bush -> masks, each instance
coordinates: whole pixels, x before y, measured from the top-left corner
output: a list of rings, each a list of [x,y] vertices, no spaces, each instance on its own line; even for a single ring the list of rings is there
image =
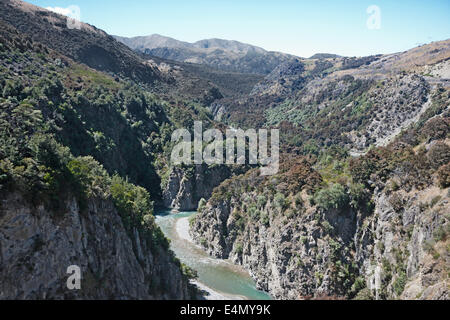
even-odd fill
[[[30,139],[29,146],[34,154],[34,158],[41,164],[47,167],[56,171],[61,172],[65,170],[66,165],[69,161],[71,157],[70,150],[66,147],[62,146],[54,140],[51,136],[42,134],[36,134]]]
[[[303,208],[304,204],[304,202],[301,194],[299,193],[295,196],[294,200],[296,208],[299,209]]]
[[[326,210],[337,209],[342,209],[349,205],[349,197],[345,189],[342,185],[338,184],[334,184],[327,188],[319,190],[314,196],[314,203],[318,205],[321,208]]]
[[[274,198],[274,201],[275,207],[281,211],[283,211],[287,206],[287,201],[285,197],[282,193],[277,193]]]
[[[450,187],[450,163],[443,166],[439,169],[437,173],[439,186],[443,189]]]
[[[12,80],[7,80],[5,85],[3,89],[2,95],[4,98],[13,97],[18,97],[22,91],[23,90],[23,86],[20,80],[16,81]]]
[[[450,225],[448,224],[445,226],[440,226],[433,234],[434,240],[437,242],[441,241],[445,241],[448,237],[448,235],[450,232]]]
[[[370,289],[366,288],[365,288],[358,292],[359,293],[355,296],[354,300],[360,300],[365,301],[374,300],[375,296],[374,298],[373,294]]]
[[[394,291],[398,297],[402,294],[405,288],[407,280],[407,277],[406,272],[402,271],[398,276],[394,283],[393,282],[393,287]]]
[[[72,160],[67,164],[69,170],[77,184],[83,189],[87,197],[98,196],[104,198],[109,195],[109,177],[106,171],[94,158],[89,156],[87,157],[79,157]]]
[[[403,198],[399,193],[395,193],[389,198],[389,202],[396,213],[400,212],[404,209],[405,205],[405,203]]]
[[[428,153],[428,157],[432,166],[436,169],[442,166],[450,163],[450,147],[446,144],[442,142],[438,142],[433,146],[432,146]]]
[[[441,140],[445,139],[450,131],[450,119],[448,118],[437,117],[428,121],[424,126],[421,134],[422,138],[426,140],[426,141]]]
[[[199,201],[198,206],[198,210],[199,212],[203,211],[203,210],[205,207],[207,203],[207,201],[203,198]]]
[[[192,280],[196,279],[198,278],[198,274],[196,270],[195,270],[183,263],[181,265],[181,269],[182,273],[187,279]]]
[[[267,227],[270,225],[270,219],[268,214],[266,213],[262,213],[260,217],[260,220],[263,225]]]
[[[255,205],[251,205],[247,210],[250,216],[253,220],[259,220],[260,216],[260,212]]]
[[[111,186],[111,194],[113,201],[123,220],[125,225],[129,230],[134,227],[142,227],[144,217],[153,214],[153,203],[150,199],[149,193],[141,187],[136,186],[116,175],[112,177]],[[147,228],[149,223],[147,222]]]
[[[369,210],[372,205],[371,198],[371,193],[367,191],[365,187],[363,184],[357,183],[355,184],[351,184],[349,189],[350,199],[350,203],[353,208],[358,209]]]
[[[263,195],[259,195],[257,198],[257,205],[261,208],[265,206],[267,202],[267,198]]]
[[[371,174],[375,172],[377,168],[375,161],[369,155],[359,158],[350,160],[350,171],[352,176],[354,180],[360,183],[367,184],[370,178]]]
[[[237,243],[235,247],[235,250],[238,255],[242,255],[243,251],[243,247],[242,243]]]

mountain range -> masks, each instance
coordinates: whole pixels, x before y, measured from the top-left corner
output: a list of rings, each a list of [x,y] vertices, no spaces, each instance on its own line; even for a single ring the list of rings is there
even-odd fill
[[[258,47],[236,41],[217,39],[202,40],[194,43],[183,42],[178,40],[156,34],[148,36],[128,38],[115,36],[117,40],[130,47],[131,49],[162,58],[182,62],[207,65],[223,71],[257,74],[265,75],[269,73],[277,66],[282,63],[295,59],[295,56],[290,55],[277,52],[270,52]]]

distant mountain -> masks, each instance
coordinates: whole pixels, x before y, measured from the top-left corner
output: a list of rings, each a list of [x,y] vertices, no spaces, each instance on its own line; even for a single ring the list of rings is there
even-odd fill
[[[133,49],[154,56],[177,61],[190,63],[203,64],[225,71],[266,75],[273,71],[276,67],[283,63],[294,60],[296,57],[291,55],[277,52],[270,52],[258,47],[236,41],[217,39],[202,40],[194,43],[183,42],[175,39],[155,34],[149,36],[129,38],[115,36],[116,39]]]
[[[318,53],[310,57],[310,59],[327,59],[340,58],[341,56],[335,54],[323,53]]]
[[[32,39],[78,62],[85,64],[94,69],[105,72],[120,78],[130,79],[147,86],[152,92],[178,98],[183,97],[192,101],[203,103],[209,102],[221,96],[232,96],[236,93],[249,93],[254,85],[264,77],[260,75],[254,75],[226,72],[214,69],[205,65],[186,64],[148,56],[134,51],[105,32],[89,24],[81,23],[81,29],[67,29],[67,17],[22,1],[14,0],[0,1],[0,20],[4,21]],[[154,35],[147,40],[156,45],[176,46],[178,41],[170,38]],[[146,42],[141,39],[135,39],[136,43],[141,42],[148,46]],[[205,47],[209,43],[199,43],[200,47]],[[126,43],[130,46],[134,46],[135,44]],[[180,42],[180,47],[184,44]]]
[[[148,36],[141,36],[129,38],[125,37],[113,36],[118,40],[134,50],[143,51],[147,49],[164,48],[162,47],[178,48],[187,47],[191,44],[184,42],[171,38],[163,36],[156,34]]]

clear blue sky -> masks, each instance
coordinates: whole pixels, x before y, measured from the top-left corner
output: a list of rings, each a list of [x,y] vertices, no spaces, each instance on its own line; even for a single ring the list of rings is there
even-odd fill
[[[259,46],[269,50],[280,51],[306,57],[318,52],[326,52],[349,56],[361,56],[380,53],[390,53],[406,50],[421,44],[450,38],[450,0],[362,0],[358,1],[342,0],[274,0],[270,1],[262,0],[121,0],[28,0],[28,2],[44,7],[67,7],[74,4],[81,8],[81,20],[102,29],[111,34],[125,36],[147,35],[155,33],[190,42],[210,38],[220,38],[239,41]],[[381,29],[369,29],[366,23],[370,16],[366,11],[370,5],[377,5],[381,11]]]

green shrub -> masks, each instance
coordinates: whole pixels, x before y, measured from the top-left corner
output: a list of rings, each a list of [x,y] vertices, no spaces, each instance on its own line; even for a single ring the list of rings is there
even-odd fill
[[[196,270],[195,270],[183,263],[181,263],[181,269],[182,273],[187,279],[192,280],[196,279],[198,278],[198,274]]]
[[[153,203],[150,199],[150,195],[144,188],[135,186],[117,175],[113,175],[111,182],[111,195],[119,213],[132,218],[140,223],[143,217],[149,214],[153,214]]]
[[[356,209],[360,209],[367,210],[371,208],[372,204],[371,199],[371,195],[362,183],[352,183],[349,188],[350,202],[351,206],[355,208]]]
[[[285,197],[282,193],[277,193],[274,198],[274,201],[275,207],[281,211],[283,211],[288,205],[287,201]]]
[[[365,301],[374,300],[375,298],[373,294],[370,289],[366,288],[365,288],[358,292],[354,299],[355,300],[360,300]]]
[[[235,224],[238,231],[245,231],[246,221],[244,217],[240,215],[236,215],[236,217]]]
[[[254,220],[259,220],[260,216],[260,212],[255,205],[251,205],[247,210],[250,217]]]
[[[261,208],[262,208],[266,205],[267,201],[267,198],[263,195],[259,195],[257,198],[257,205]]]
[[[195,214],[191,215],[188,219],[189,223],[189,225],[192,229],[194,225],[196,220],[197,215]]]
[[[432,166],[436,169],[442,166],[442,165],[446,165],[450,163],[450,148],[446,143],[442,142],[437,142],[436,144],[432,146],[428,153],[428,157]]]
[[[357,277],[351,288],[351,295],[353,296],[357,296],[362,290],[366,288],[366,282],[364,278],[362,277]]]
[[[444,226],[443,225],[439,226],[439,227],[433,234],[434,240],[437,242],[446,240],[450,231],[450,224],[448,224]]]
[[[243,247],[242,243],[237,243],[235,247],[235,251],[238,255],[242,255],[243,253]]]
[[[439,169],[437,173],[439,186],[443,189],[450,187],[450,163],[443,166]]]
[[[301,194],[299,193],[295,196],[294,200],[296,208],[299,209],[303,208],[304,204],[304,202]]]
[[[150,244],[153,247],[160,245],[167,250],[171,244],[169,242],[165,237],[161,230],[155,223],[153,215],[153,203],[150,199],[150,194],[143,188],[134,185],[116,175],[112,177],[110,190],[113,201],[121,217],[126,229],[130,233],[132,233],[133,229],[137,229]]]
[[[342,185],[338,184],[333,184],[329,187],[324,189],[319,190],[314,196],[314,203],[318,205],[321,208],[326,210],[337,209],[342,209],[349,205],[349,197],[345,189]]]
[[[322,221],[322,227],[323,227],[326,234],[329,234],[333,232],[334,228],[329,222],[325,220],[326,221]]]
[[[205,207],[207,203],[207,201],[204,198],[200,199],[200,200],[198,204],[198,210],[199,212],[203,211],[203,210]]]
[[[262,213],[260,217],[260,220],[263,225],[267,227],[270,225],[270,219],[268,214],[266,213]]]
[[[394,193],[389,199],[389,203],[390,203],[395,212],[401,212],[405,207],[405,202],[402,196],[398,193]]]
[[[109,194],[110,179],[103,167],[92,157],[88,156],[89,157],[79,157],[72,160],[67,164],[67,166],[74,179],[86,196],[90,197],[94,196],[107,197]]]
[[[407,277],[406,272],[402,271],[397,277],[393,284],[393,289],[397,296],[398,297],[402,294],[405,288],[407,281]]]
[[[435,197],[431,200],[430,207],[431,208],[432,208],[441,201],[442,197],[441,196],[437,196]]]

